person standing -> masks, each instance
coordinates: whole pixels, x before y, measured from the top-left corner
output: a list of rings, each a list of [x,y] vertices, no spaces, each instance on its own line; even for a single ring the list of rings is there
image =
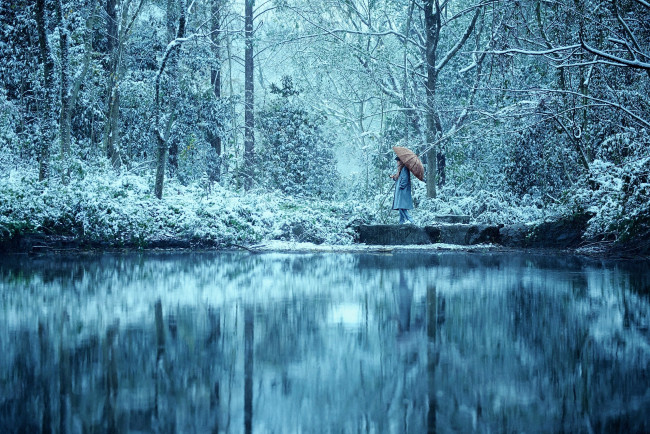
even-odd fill
[[[392,209],[399,211],[399,223],[403,224],[408,222],[414,224],[408,210],[413,208],[413,203],[411,191],[411,184],[410,171],[402,162],[399,157],[396,157],[397,165],[397,173],[389,176],[396,182],[395,187],[393,204]]]

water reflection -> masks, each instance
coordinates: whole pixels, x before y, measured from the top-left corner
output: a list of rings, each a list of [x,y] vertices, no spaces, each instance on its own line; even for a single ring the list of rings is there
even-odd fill
[[[220,253],[151,253],[116,255],[1,257],[0,271],[0,432],[376,432],[641,432],[650,430],[650,274],[646,263],[608,263],[568,257],[479,254],[309,255]]]

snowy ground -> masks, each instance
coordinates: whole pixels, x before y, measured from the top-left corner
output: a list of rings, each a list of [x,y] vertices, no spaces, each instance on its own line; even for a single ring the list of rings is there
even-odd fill
[[[131,174],[111,175],[99,170],[63,185],[55,179],[39,183],[34,174],[11,172],[0,179],[0,240],[23,234],[39,234],[71,237],[83,243],[113,247],[145,247],[164,244],[164,240],[180,240],[192,245],[228,246],[263,244],[259,249],[273,249],[290,250],[303,249],[323,251],[329,249],[341,251],[342,247],[353,244],[355,237],[354,226],[360,224],[397,224],[397,213],[391,210],[385,194],[363,199],[347,197],[329,199],[289,196],[262,190],[232,191],[219,185],[182,185],[171,181],[165,186],[163,199],[154,198],[150,178]],[[543,220],[558,215],[559,211],[542,208],[537,204],[519,200],[509,195],[481,192],[472,195],[451,195],[442,191],[437,199],[415,198],[418,205],[411,213],[419,226],[433,223],[437,214],[468,214],[474,223],[525,223]],[[424,247],[424,249],[451,249],[445,245]],[[356,251],[370,247],[356,246],[347,248]]]
[[[471,245],[473,246],[438,243],[422,245],[378,245],[356,244],[340,245],[318,244],[303,242],[271,240],[271,241],[245,247],[248,250],[256,252],[267,252],[272,251],[279,252],[302,253],[327,253],[331,252],[340,253],[385,253],[415,251],[490,251],[504,248],[491,244]]]
[[[356,236],[355,227],[360,224],[397,224],[398,214],[390,209],[390,199],[385,192],[363,199],[350,196],[326,199],[315,197],[289,196],[266,190],[237,191],[217,184],[210,185],[196,184],[185,186],[172,180],[167,183],[162,200],[155,198],[150,177],[126,173],[119,175],[97,169],[64,185],[54,178],[40,183],[35,174],[11,171],[0,176],[0,243],[17,235],[32,234],[68,237],[81,245],[114,248],[138,248],[165,247],[168,240],[180,245],[224,248],[253,245],[255,251],[333,251],[348,252],[410,250],[461,250],[494,249],[496,246],[455,246],[444,244],[417,246],[367,246],[354,244]],[[469,215],[472,224],[533,224],[570,217],[578,211],[569,204],[545,204],[529,196],[519,198],[507,193],[482,191],[464,192],[443,188],[436,199],[424,198],[424,189],[420,188],[414,193],[416,206],[411,215],[419,226],[434,224],[437,215]],[[596,215],[589,223],[588,235],[600,234],[607,226],[602,215]],[[603,246],[598,243],[579,253],[602,254]]]

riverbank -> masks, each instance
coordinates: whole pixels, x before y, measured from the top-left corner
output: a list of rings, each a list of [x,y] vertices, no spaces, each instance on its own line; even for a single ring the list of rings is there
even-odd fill
[[[101,253],[164,252],[176,253],[182,252],[230,251],[237,250],[246,251],[252,254],[273,253],[312,254],[328,253],[337,254],[387,254],[413,252],[429,253],[434,252],[497,253],[528,254],[547,256],[573,255],[599,259],[614,259],[649,260],[650,256],[618,249],[612,249],[599,244],[568,248],[551,247],[507,246],[491,243],[486,243],[469,245],[465,244],[436,243],[422,244],[369,244],[361,243],[339,244],[317,244],[312,242],[271,240],[255,243],[222,245],[206,243],[194,243],[184,240],[160,240],[145,247],[132,245],[118,247],[108,244],[80,242],[69,237],[51,236],[32,234],[20,237],[11,244],[5,242],[0,245],[0,254],[37,256],[54,254],[63,256]]]
[[[586,214],[571,214],[561,207],[545,208],[526,200],[480,191],[471,196],[455,196],[443,190],[437,199],[422,198],[423,190],[415,192],[417,207],[413,213],[418,226],[388,224],[397,218],[386,204],[386,191],[366,200],[285,196],[264,190],[232,191],[218,184],[210,186],[198,184],[186,186],[170,182],[161,201],[154,197],[148,178],[130,174],[108,177],[102,171],[62,184],[55,181],[38,182],[34,176],[12,174],[0,182],[0,252],[35,252],[129,249],[206,249],[251,248],[262,245],[285,251],[288,245],[311,245],[307,250],[357,251],[365,246],[390,245],[387,249],[412,248],[412,244],[427,244],[420,249],[477,249],[480,244],[494,248],[574,250],[606,255],[645,256],[650,252],[650,244],[641,237],[630,244],[599,240],[589,241],[590,216]],[[462,213],[465,218],[461,224],[441,224],[437,216]]]
[[[2,249],[24,251],[39,244],[59,249],[68,248],[191,248],[201,247],[223,248],[237,244],[250,244],[268,240],[297,240],[322,244],[351,244],[355,235],[349,225],[359,215],[373,215],[366,205],[350,201],[346,203],[284,196],[267,191],[254,191],[238,194],[216,184],[209,187],[198,185],[185,186],[170,182],[162,199],[155,198],[146,178],[133,175],[106,177],[100,173],[96,176],[87,176],[81,180],[73,180],[67,185],[39,182],[32,177],[11,177],[0,184],[0,245]]]

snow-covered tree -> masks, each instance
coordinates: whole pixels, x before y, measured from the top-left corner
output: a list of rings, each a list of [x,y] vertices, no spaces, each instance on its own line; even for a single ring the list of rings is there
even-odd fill
[[[285,76],[282,80],[282,88],[272,84],[272,92],[278,96],[259,116],[260,128],[263,133],[258,155],[260,165],[263,169],[265,181],[270,187],[291,195],[305,195],[323,197],[332,197],[337,186],[337,175],[331,140],[324,128],[324,118],[306,109],[297,96],[298,90],[293,86],[291,77]]]

